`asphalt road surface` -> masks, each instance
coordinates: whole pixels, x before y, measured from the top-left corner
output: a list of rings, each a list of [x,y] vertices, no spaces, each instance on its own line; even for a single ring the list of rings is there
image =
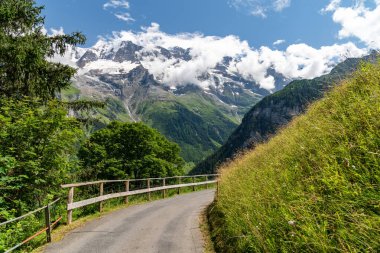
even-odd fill
[[[206,190],[193,193],[180,195],[173,197],[127,208],[113,212],[101,218],[92,221],[79,228],[72,231],[61,241],[47,246],[45,253],[146,253],[203,253],[203,241],[199,226],[199,218],[200,214],[207,205],[211,203],[214,197],[214,190]]]

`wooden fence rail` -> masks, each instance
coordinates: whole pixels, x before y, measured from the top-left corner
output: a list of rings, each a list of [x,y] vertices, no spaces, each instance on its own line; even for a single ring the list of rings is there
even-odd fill
[[[67,204],[67,223],[71,225],[72,219],[72,214],[73,210],[85,206],[96,203],[100,203],[99,210],[102,211],[104,201],[115,198],[125,197],[125,202],[128,203],[128,196],[143,194],[147,194],[149,201],[151,198],[151,192],[163,191],[161,192],[165,199],[168,190],[173,189],[177,189],[178,195],[180,192],[180,188],[188,187],[192,187],[193,191],[195,191],[195,186],[201,186],[203,185],[207,188],[209,184],[218,183],[217,178],[218,174],[211,174],[207,175],[183,176],[160,178],[134,179],[128,180],[106,180],[91,182],[86,182],[62,185],[61,188],[69,188]],[[77,187],[88,186],[90,185],[99,185],[99,196],[75,202],[74,201],[74,189]],[[104,183],[125,183],[125,191],[116,193],[104,194]],[[130,182],[146,182],[146,188],[130,191]],[[160,186],[151,187],[151,181],[162,181]],[[177,184],[168,185],[169,179],[174,179]],[[191,179],[191,183],[182,183],[187,178]],[[196,179],[205,180],[200,182],[196,182]]]
[[[62,219],[61,215],[56,221],[52,222],[51,219],[51,206],[52,206],[57,203],[60,199],[56,199],[56,200],[52,202],[45,206],[30,212],[26,214],[16,218],[0,223],[0,226],[2,226],[21,220],[25,218],[41,211],[44,210],[45,222],[45,227],[28,238],[9,249],[4,252],[4,253],[8,253],[20,247],[26,243],[30,241],[39,235],[45,232],[46,232],[46,236],[47,242],[51,242],[51,232],[55,225]]]

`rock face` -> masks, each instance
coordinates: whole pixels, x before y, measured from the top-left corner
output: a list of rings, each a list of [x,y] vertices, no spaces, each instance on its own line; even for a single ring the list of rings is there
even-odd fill
[[[92,62],[98,60],[98,56],[91,50],[87,50],[89,51],[86,51],[84,55],[79,59],[77,63],[78,67],[84,67],[87,63]]]
[[[138,62],[138,59],[136,53],[142,49],[142,47],[134,44],[132,42],[128,41],[126,42],[122,42],[121,47],[118,49],[113,58],[114,61],[119,62],[129,61],[134,63]]]
[[[216,172],[218,166],[222,163],[231,158],[238,152],[245,149],[254,147],[258,144],[268,140],[272,136],[276,133],[276,131],[291,121],[292,118],[304,112],[310,103],[322,97],[325,92],[333,85],[337,84],[355,70],[361,61],[369,61],[373,62],[377,59],[378,53],[375,52],[363,58],[356,58],[348,59],[342,63],[338,64],[329,74],[310,80],[296,80],[288,84],[284,89],[264,98],[251,109],[244,117],[241,124],[237,128],[230,136],[225,144],[213,154],[197,165],[191,173],[195,174],[210,173]]]

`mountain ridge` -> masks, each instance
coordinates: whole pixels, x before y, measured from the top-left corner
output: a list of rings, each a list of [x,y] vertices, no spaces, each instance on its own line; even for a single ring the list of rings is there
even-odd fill
[[[142,121],[157,129],[171,140],[181,145],[183,157],[189,162],[197,162],[204,158],[222,145],[231,132],[238,126],[245,112],[249,110],[251,106],[272,92],[261,87],[256,83],[230,71],[228,66],[233,59],[226,57],[213,68],[196,76],[194,83],[181,84],[174,86],[164,82],[165,77],[155,75],[148,69],[150,62],[146,59],[165,59],[175,65],[179,62],[192,61],[191,49],[176,47],[171,48],[157,47],[148,50],[129,41],[123,41],[117,45],[105,44],[98,44],[88,49],[72,49],[65,61],[78,68],[77,74],[73,81],[74,87],[64,97],[69,99],[87,98],[106,101],[106,108],[97,112],[100,122],[97,127],[101,127],[111,120],[130,121]],[[277,83],[275,89],[282,89],[289,80],[272,70],[272,75],[276,76]]]
[[[241,124],[237,127],[225,143],[213,154],[198,164],[190,173],[193,174],[212,173],[216,172],[218,166],[230,159],[238,153],[246,149],[252,148],[261,143],[266,141],[278,131],[283,126],[290,122],[293,117],[304,112],[310,103],[322,97],[324,93],[328,90],[335,84],[346,77],[355,70],[362,60],[374,62],[379,54],[375,50],[371,54],[362,58],[350,58],[339,64],[328,74],[323,76],[312,79],[296,80],[291,82],[283,89],[275,93],[264,98],[253,107],[244,117]]]
[[[243,117],[257,102],[276,91],[283,89],[291,80],[270,67],[267,70],[267,79],[273,79],[274,85],[271,90],[266,89],[256,82],[254,78],[249,78],[235,71],[233,67],[241,60],[241,56],[229,57],[224,57],[216,63],[214,67],[204,69],[199,72],[193,71],[194,65],[203,64],[199,57],[191,48],[154,46],[144,47],[127,40],[112,40],[108,41],[100,40],[96,45],[90,48],[73,48],[63,61],[77,67],[78,71],[73,81],[76,94],[70,94],[69,99],[76,98],[88,98],[106,101],[106,109],[98,110],[99,122],[98,127],[102,127],[111,120],[130,121],[142,121],[155,128],[171,140],[180,144],[182,150],[181,154],[187,162],[197,163],[202,160],[222,146],[241,121]],[[198,143],[193,142],[192,138],[196,139]]]

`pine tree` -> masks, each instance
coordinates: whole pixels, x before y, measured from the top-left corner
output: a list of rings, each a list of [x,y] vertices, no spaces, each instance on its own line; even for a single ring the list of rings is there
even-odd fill
[[[70,80],[75,73],[75,69],[62,64],[49,61],[50,58],[57,54],[63,55],[67,51],[67,47],[85,43],[85,36],[78,32],[68,35],[59,35],[49,36],[44,27],[44,17],[40,15],[44,7],[37,7],[33,0],[0,0],[0,96],[19,99],[26,96],[40,98],[45,102],[50,99],[55,98],[57,93],[62,89],[70,85]]]

